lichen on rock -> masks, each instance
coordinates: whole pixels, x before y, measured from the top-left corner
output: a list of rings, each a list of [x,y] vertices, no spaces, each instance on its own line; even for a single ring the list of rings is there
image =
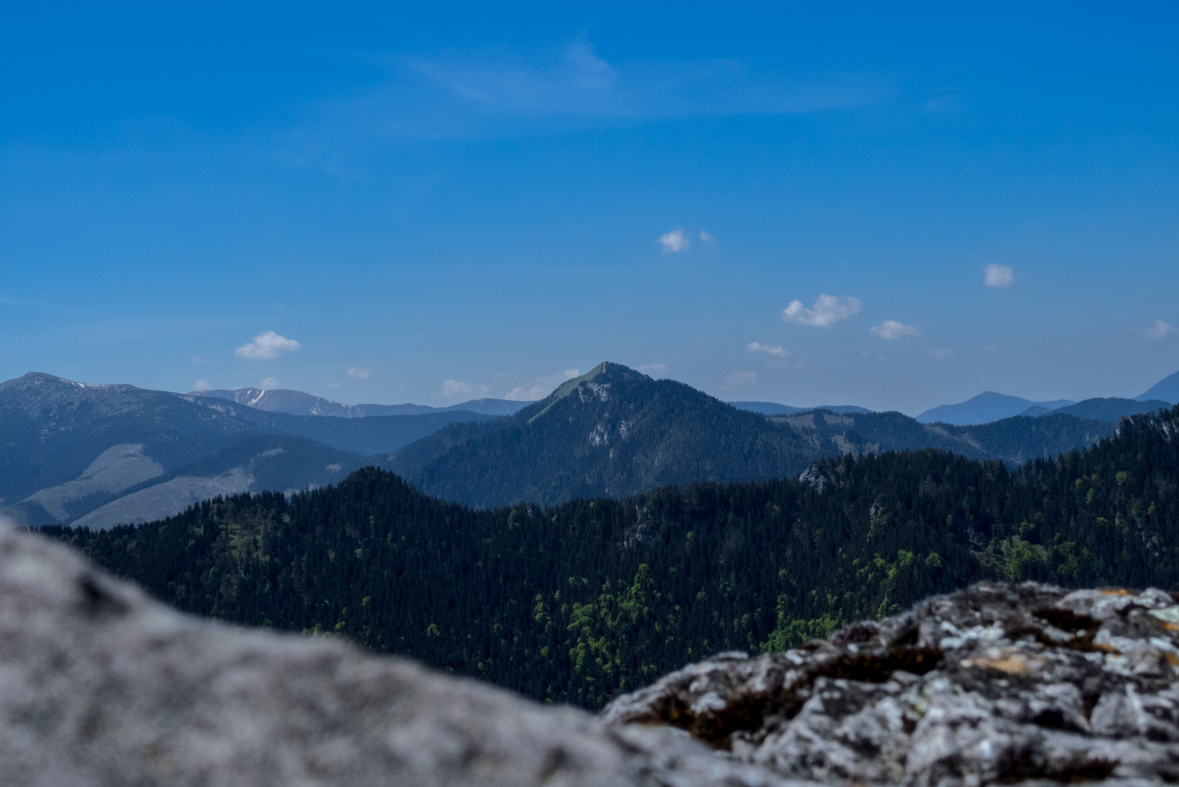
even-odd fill
[[[618,698],[602,714],[614,725],[665,723],[680,727],[740,761],[760,765],[783,777],[849,784],[961,785],[1082,782],[1125,785],[1179,781],[1179,605],[1175,596],[1161,590],[1069,590],[1032,583],[1015,586],[984,582],[953,594],[931,598],[898,617],[856,624],[796,650],[750,658],[732,653],[685,668],[640,691]]]

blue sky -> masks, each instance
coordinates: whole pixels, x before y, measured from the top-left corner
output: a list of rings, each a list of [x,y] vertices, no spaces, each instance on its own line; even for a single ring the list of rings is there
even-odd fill
[[[606,359],[686,382],[725,399],[761,399],[800,405],[849,403],[913,413],[990,389],[1035,399],[1135,396],[1179,366],[1179,206],[1179,7],[1169,3],[912,5],[900,10],[880,4],[536,4],[249,5],[122,5],[116,10],[45,3],[7,8],[0,36],[4,112],[0,116],[0,378],[39,369],[74,379],[185,391],[199,385],[291,387],[343,401],[446,404],[475,396],[533,397]]]

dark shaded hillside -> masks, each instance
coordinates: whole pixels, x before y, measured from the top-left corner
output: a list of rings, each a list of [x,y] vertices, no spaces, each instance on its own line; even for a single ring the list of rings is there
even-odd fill
[[[1118,434],[1089,449],[1011,471],[999,461],[980,462],[933,450],[824,460],[797,480],[695,485],[616,500],[576,500],[551,509],[526,505],[482,511],[429,499],[392,474],[366,468],[334,487],[298,495],[242,495],[204,503],[173,519],[100,533],[54,527],[45,531],[75,544],[117,573],[137,580],[165,600],[186,610],[245,623],[347,635],[375,649],[409,654],[443,668],[486,678],[537,698],[593,706],[685,663],[728,649],[781,649],[851,620],[889,614],[930,594],[954,589],[980,579],[1042,580],[1070,586],[1179,586],[1179,412],[1178,407],[1162,420],[1143,417],[1122,421]]]
[[[927,448],[949,451],[974,459],[999,459],[1015,467],[1035,458],[1051,458],[1075,449],[1090,446],[1114,431],[1114,423],[1082,419],[1068,415],[1054,414],[1037,418],[1019,416],[976,426],[955,426],[943,423],[925,424],[898,412],[838,414],[820,410],[785,416],[771,416],[772,421],[788,425],[803,435],[811,438],[814,445],[828,455],[849,452],[856,454]]]
[[[827,452],[755,413],[738,410],[686,385],[668,380],[656,380],[616,364],[602,364],[589,374],[563,384],[551,396],[507,418],[485,426],[458,426],[446,428],[398,453],[385,464],[431,495],[475,506],[492,506],[525,500],[554,504],[579,497],[622,496],[661,486],[713,480],[739,481],[793,475]]]
[[[1140,414],[1151,413],[1170,408],[1172,404],[1161,400],[1135,400],[1120,398],[1093,398],[1051,411],[1055,414],[1071,415],[1080,418],[1105,421],[1116,423],[1123,417]]]

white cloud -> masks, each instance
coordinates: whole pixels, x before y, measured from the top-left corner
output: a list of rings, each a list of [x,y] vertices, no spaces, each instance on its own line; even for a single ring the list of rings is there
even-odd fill
[[[930,356],[938,360],[947,360],[953,357],[953,352],[948,348],[940,347],[936,347],[929,351]]]
[[[657,372],[663,373],[668,371],[668,367],[660,362],[656,364],[647,364],[635,366],[636,370],[644,373]]]
[[[292,352],[300,349],[301,345],[296,341],[284,337],[271,330],[257,336],[251,341],[235,350],[235,355],[242,358],[259,359],[273,359],[285,352]]]
[[[755,384],[757,380],[757,376],[756,372],[750,371],[734,371],[727,376],[726,381],[726,388],[732,388],[746,386]]]
[[[273,377],[267,377],[261,381],[260,386],[263,390],[272,390],[279,387],[279,381]]]
[[[920,333],[919,329],[915,327],[906,325],[894,320],[885,320],[881,325],[870,327],[871,334],[883,339],[894,340],[910,336],[915,336]]]
[[[664,253],[672,252],[672,253],[685,251],[690,248],[690,242],[682,227],[678,227],[660,236],[656,242],[662,245]]]
[[[823,294],[819,296],[812,309],[808,309],[798,300],[792,301],[783,311],[782,320],[814,327],[826,327],[858,313],[862,308],[862,302],[855,297],[842,297]]]
[[[485,397],[489,390],[487,386],[464,382],[453,379],[447,379],[442,384],[442,397],[449,399],[466,398]]]
[[[527,388],[523,387],[516,387],[512,389],[506,394],[504,398],[512,401],[534,401],[545,398],[551,391],[549,387],[541,385],[535,385]]]
[[[715,237],[706,231],[702,229],[699,232],[699,237],[702,242],[707,244],[715,242]]]
[[[211,390],[212,386],[204,379],[195,381],[194,386],[194,390],[199,391]]]
[[[568,379],[572,379],[580,376],[580,370],[573,368],[575,369],[568,369],[563,372],[564,376]]]
[[[747,345],[748,352],[753,353],[762,353],[774,358],[785,358],[789,353],[779,346],[772,346],[756,342],[752,342]]]
[[[196,364],[205,363],[207,362],[205,358],[199,357],[193,357],[192,362]]]
[[[995,288],[1007,288],[1014,285],[1015,279],[1012,267],[995,264],[990,264],[985,267],[985,286]]]
[[[1145,331],[1145,336],[1152,339],[1160,339],[1176,330],[1174,327],[1161,320],[1155,320],[1153,326],[1149,328]]]
[[[346,374],[354,379],[362,380],[369,379],[371,373],[368,368],[348,368]]]

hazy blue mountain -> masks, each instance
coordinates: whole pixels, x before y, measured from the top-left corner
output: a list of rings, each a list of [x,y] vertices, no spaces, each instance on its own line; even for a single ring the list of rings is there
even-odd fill
[[[106,512],[98,518],[135,515],[135,521],[169,515],[198,499],[224,493],[266,489],[290,490],[334,480],[340,468],[355,469],[365,454],[388,454],[454,421],[475,422],[493,418],[466,411],[438,411],[417,415],[346,418],[271,413],[215,397],[198,397],[141,389],[127,385],[85,385],[39,372],[0,384],[0,507],[6,515],[30,526],[79,521],[101,508]]]
[[[1153,413],[1163,409],[1170,409],[1172,403],[1160,400],[1136,400],[1120,398],[1091,398],[1074,404],[1053,410],[1052,413],[1070,415],[1080,418],[1117,423],[1122,417],[1146,413]]]
[[[868,413],[873,411],[863,407],[848,405],[824,405],[809,408],[792,406],[769,402],[751,401],[733,401],[728,403],[736,408],[766,415],[786,415],[815,410],[824,410],[836,413]]]
[[[565,382],[552,395],[507,418],[483,424],[450,426],[403,449],[385,464],[431,495],[471,505],[492,506],[523,500],[553,504],[584,496],[620,496],[660,486],[712,480],[748,480],[795,475],[822,453],[790,428],[773,424],[761,415],[740,410],[679,382],[654,379],[623,366],[605,362],[584,376]]]
[[[918,415],[915,419],[922,423],[933,423],[938,422],[955,425],[976,425],[1020,415],[1032,407],[1039,406],[1051,411],[1075,403],[1071,400],[1059,400],[1044,402],[1036,402],[1018,397],[1005,395],[993,392],[985,392],[962,403],[937,406]]]
[[[189,392],[189,396],[215,398],[235,402],[261,411],[293,415],[356,418],[383,416],[419,415],[443,412],[471,412],[483,415],[500,416],[513,414],[531,403],[485,398],[442,408],[413,404],[386,405],[370,404],[346,405],[299,391],[284,389],[273,389],[242,388],[233,390],[221,389]]]
[[[1160,381],[1145,392],[1136,398],[1139,400],[1161,400],[1173,404],[1179,403],[1179,371]]]
[[[1050,458],[1077,448],[1084,448],[1113,433],[1116,424],[1104,421],[1081,419],[1071,415],[1055,414],[1038,418],[1019,416],[979,425],[957,426],[943,423],[923,424],[898,412],[840,414],[818,410],[786,416],[772,416],[770,420],[790,426],[811,440],[814,446],[828,455],[879,453],[891,450],[916,450],[930,448],[948,451],[973,459],[999,459],[1011,465],[1021,465],[1030,459]]]

